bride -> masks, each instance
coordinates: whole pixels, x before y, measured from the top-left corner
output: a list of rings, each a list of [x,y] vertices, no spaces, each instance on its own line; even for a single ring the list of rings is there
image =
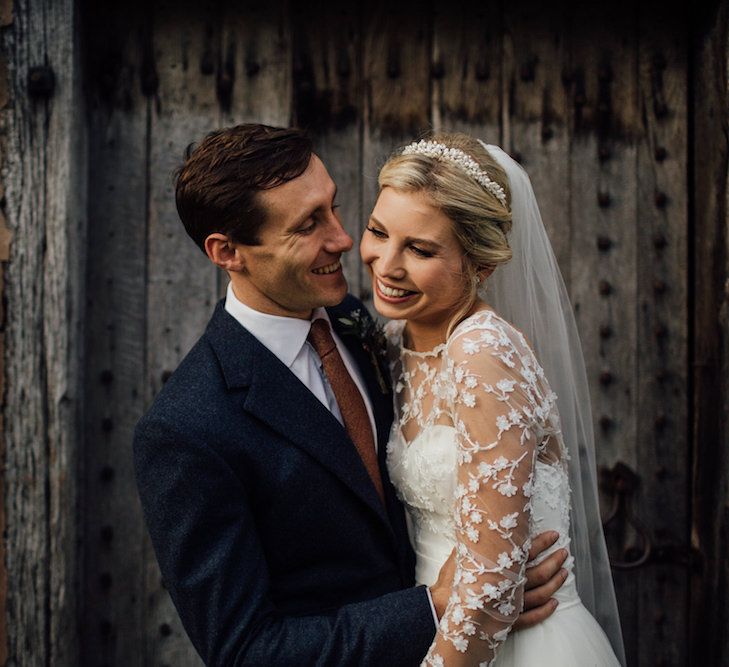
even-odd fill
[[[465,136],[442,134],[410,145],[386,162],[379,175],[380,193],[359,248],[372,277],[375,308],[392,321],[387,326],[396,413],[387,451],[390,475],[408,511],[411,537],[417,558],[416,577],[418,584],[434,585],[441,567],[455,549],[455,571],[450,598],[424,665],[575,666],[610,666],[624,663],[615,599],[599,519],[589,401],[583,360],[572,313],[526,172],[501,150]],[[567,580],[556,596],[559,606],[551,617],[535,627],[509,634],[521,608],[530,538],[546,530],[557,530],[561,537],[551,549],[568,548]]]

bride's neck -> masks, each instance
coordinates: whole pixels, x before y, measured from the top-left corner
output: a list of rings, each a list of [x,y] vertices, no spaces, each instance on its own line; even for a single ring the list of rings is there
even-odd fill
[[[407,321],[404,332],[405,336],[404,341],[407,348],[417,352],[428,352],[446,340],[446,334],[448,323],[441,327],[435,327]]]
[[[417,352],[428,352],[446,341],[448,330],[451,320],[450,319],[440,322],[419,322],[412,320],[407,320],[404,332],[404,343],[407,348]],[[475,313],[482,310],[489,310],[490,306],[478,298],[468,310],[459,319],[459,321],[454,323],[454,326]]]

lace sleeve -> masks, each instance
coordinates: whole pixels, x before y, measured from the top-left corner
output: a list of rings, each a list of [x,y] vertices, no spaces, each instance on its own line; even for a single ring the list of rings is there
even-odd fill
[[[433,666],[470,665],[490,665],[522,608],[525,566],[529,547],[529,521],[531,484],[536,448],[536,437],[533,431],[536,381],[528,356],[522,356],[505,334],[489,330],[471,330],[457,335],[449,342],[446,359],[451,412],[457,435],[458,455],[458,481],[454,506],[456,529],[456,571],[449,603],[424,664]]]

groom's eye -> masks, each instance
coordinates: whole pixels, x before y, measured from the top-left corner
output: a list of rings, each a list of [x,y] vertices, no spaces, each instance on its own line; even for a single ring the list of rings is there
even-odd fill
[[[312,218],[311,223],[307,225],[298,229],[296,233],[304,235],[311,233],[315,229],[316,225],[316,220]]]

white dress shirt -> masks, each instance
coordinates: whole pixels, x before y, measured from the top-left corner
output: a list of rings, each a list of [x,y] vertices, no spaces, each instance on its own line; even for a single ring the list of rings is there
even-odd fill
[[[236,296],[229,282],[224,309],[231,315],[286,366],[343,425],[343,420],[334,394],[323,370],[321,360],[315,349],[307,340],[312,321],[319,318],[325,319],[331,325],[331,321],[325,308],[318,308],[313,311],[311,320],[267,314],[253,309],[242,302]],[[363,398],[371,424],[376,452],[378,447],[376,424],[370,400],[362,377],[352,357],[332,327],[332,335],[345,366]]]

